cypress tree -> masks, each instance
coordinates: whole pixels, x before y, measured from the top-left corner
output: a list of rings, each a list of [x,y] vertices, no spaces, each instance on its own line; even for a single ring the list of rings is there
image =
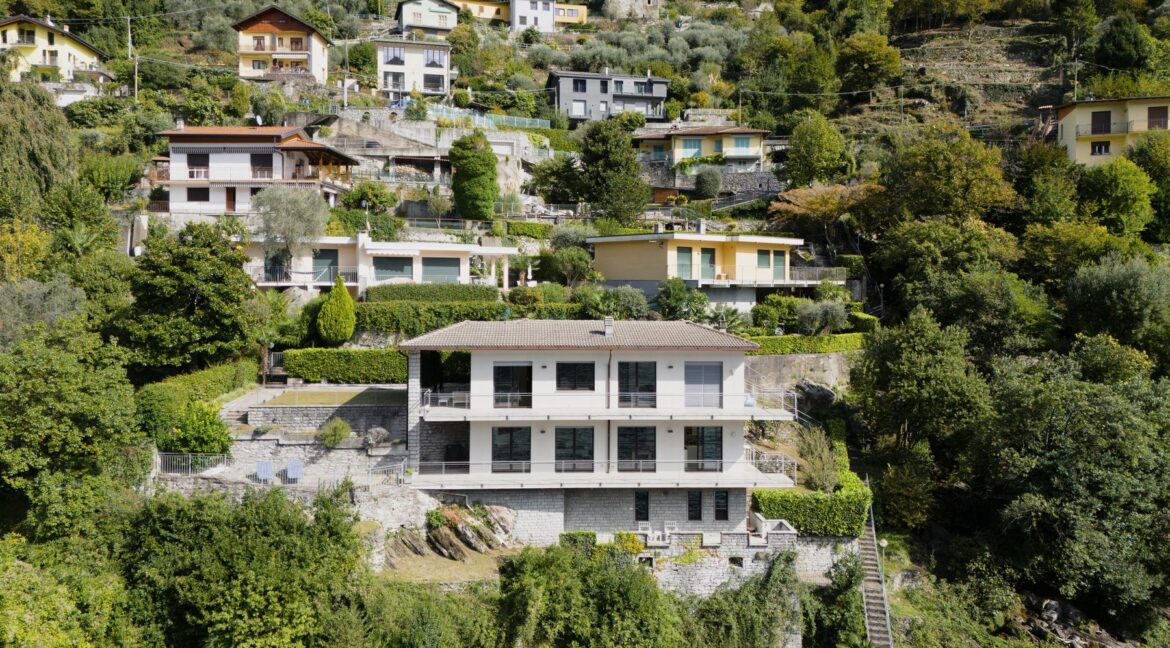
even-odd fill
[[[332,345],[339,345],[349,340],[354,334],[356,319],[353,299],[349,294],[340,275],[336,277],[335,282],[319,312],[316,323],[318,336],[324,343]]]

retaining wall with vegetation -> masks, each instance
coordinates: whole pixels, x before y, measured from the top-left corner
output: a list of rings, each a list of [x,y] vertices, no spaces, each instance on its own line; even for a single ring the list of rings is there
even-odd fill
[[[329,419],[338,418],[348,422],[355,435],[364,435],[374,428],[382,428],[405,439],[405,406],[397,405],[328,405],[306,406],[289,405],[267,406],[261,405],[249,408],[247,412],[247,424],[253,426],[275,426],[284,431],[298,431],[319,430]]]

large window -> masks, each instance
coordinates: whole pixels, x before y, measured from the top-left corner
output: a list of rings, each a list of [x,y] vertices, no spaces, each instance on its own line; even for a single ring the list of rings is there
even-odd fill
[[[186,191],[187,199],[188,202],[210,202],[210,189],[205,187],[203,188],[188,187]]]
[[[776,280],[782,281],[787,279],[787,253],[783,250],[776,250],[773,254],[773,279]]]
[[[377,257],[373,258],[374,278],[377,281],[400,279],[411,279],[413,276],[413,259],[406,257]]]
[[[701,279],[710,280],[715,279],[716,271],[716,250],[713,248],[700,248]]]
[[[771,252],[767,250],[757,250],[757,269],[767,269],[771,267]]]
[[[618,373],[619,407],[642,407],[649,408],[656,407],[656,362],[618,362]]]
[[[259,154],[250,154],[250,163],[252,178],[257,179],[271,179],[273,176],[273,158],[272,154],[264,153]]]
[[[460,260],[456,258],[422,258],[422,283],[459,283],[460,277]]]
[[[676,254],[677,276],[685,280],[693,279],[693,249],[690,247],[677,247]]]
[[[530,408],[532,404],[532,362],[496,362],[493,368],[494,400],[494,406],[498,408]]]
[[[725,521],[729,519],[729,512],[728,501],[729,503],[728,491],[714,491],[713,495],[714,509],[714,518],[718,521]]]
[[[652,426],[647,427],[618,427],[618,470],[632,472],[656,472],[656,429]]]
[[[595,364],[591,362],[557,362],[556,367],[556,387],[558,391],[595,391]]]
[[[555,468],[556,472],[593,472],[594,445],[593,428],[589,427],[558,427],[555,431],[555,455],[556,461]]]
[[[438,50],[426,49],[424,52],[424,59],[426,67],[444,67],[447,53],[443,50]]]
[[[734,146],[737,152],[742,153],[750,148],[750,136],[734,136]]]
[[[702,521],[702,491],[696,490],[689,490],[687,493],[687,501],[688,521]]]
[[[205,179],[209,178],[209,154],[204,153],[202,154],[187,154],[188,179]]]
[[[383,47],[384,57],[384,64],[393,65],[403,65],[405,61],[404,56],[404,47]]]
[[[430,92],[440,92],[444,91],[444,76],[440,74],[425,74],[423,77],[423,90]]]
[[[650,518],[650,512],[649,491],[634,491],[634,518],[636,522],[649,522]]]
[[[530,472],[531,442],[531,427],[492,427],[492,472]]]
[[[722,408],[722,392],[723,382],[721,362],[686,362],[684,374],[685,388],[685,403],[686,407]]]
[[[578,93],[582,93],[586,92],[586,80],[582,79],[573,79],[572,82],[572,88],[573,92]]]
[[[684,452],[686,459],[685,470],[693,472],[721,472],[722,464],[722,428],[715,426],[684,427]]]
[[[702,139],[696,138],[687,138],[683,140],[683,157],[700,157],[702,154]]]

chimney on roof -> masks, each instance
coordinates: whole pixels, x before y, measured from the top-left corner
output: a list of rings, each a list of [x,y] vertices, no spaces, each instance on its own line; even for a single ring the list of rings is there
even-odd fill
[[[648,68],[647,67],[646,76],[647,79],[651,78],[651,70]]]
[[[51,16],[52,15],[46,14],[45,18],[45,22],[48,26],[53,27],[55,26],[52,20]]]
[[[185,123],[183,117],[178,117],[175,121],[175,127],[180,130],[185,128]]]
[[[604,318],[604,337],[608,338],[612,338],[614,335],[614,321],[613,317],[608,316]]]
[[[665,229],[664,223],[660,222],[655,222],[653,228],[654,233],[664,233]]]
[[[609,74],[610,76],[610,69],[607,65],[605,68],[604,66],[604,74],[608,76]]]
[[[706,234],[707,228],[707,223],[705,218],[701,218],[698,220],[697,233],[700,234]]]

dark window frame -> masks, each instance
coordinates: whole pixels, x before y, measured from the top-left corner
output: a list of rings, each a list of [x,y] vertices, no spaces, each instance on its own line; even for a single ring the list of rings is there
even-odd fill
[[[619,426],[617,430],[618,472],[656,472],[656,460],[657,430],[655,426]]]
[[[650,522],[650,493],[646,490],[634,490],[634,522]]]
[[[714,518],[717,521],[725,521],[729,520],[729,492],[725,490],[718,490],[713,492]]]
[[[593,472],[595,431],[594,427],[584,426],[563,426],[555,428],[554,446],[555,472]],[[563,444],[562,439],[566,436],[570,437],[568,444]]]
[[[579,362],[572,361],[557,362],[555,367],[556,391],[596,391],[596,363],[583,361]]]
[[[531,427],[525,426],[497,426],[492,428],[491,449],[491,456],[492,472],[531,472]],[[497,449],[501,447],[499,441],[505,434],[507,438],[507,452],[497,457]],[[526,449],[526,454],[522,451]]]
[[[619,407],[626,408],[651,408],[656,407],[657,386],[657,363],[653,361],[620,361],[618,365],[618,375]]]
[[[210,202],[210,187],[189,187],[186,189],[187,197],[187,202]],[[196,195],[192,194],[196,191]]]
[[[687,517],[688,521],[702,521],[702,490],[687,490]]]

